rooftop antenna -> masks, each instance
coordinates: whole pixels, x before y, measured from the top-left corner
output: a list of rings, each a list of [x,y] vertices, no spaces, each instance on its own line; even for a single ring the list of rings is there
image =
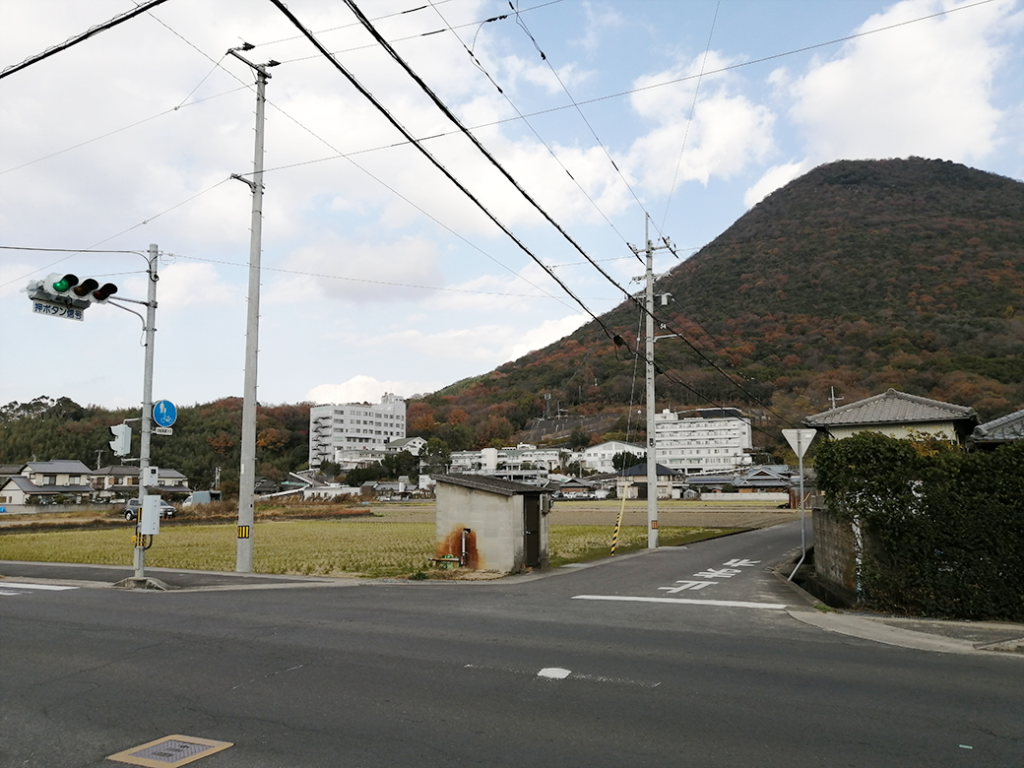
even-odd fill
[[[834,390],[834,386],[831,386],[830,389],[831,392],[830,397],[831,405],[831,409],[835,410],[837,400],[842,400],[846,398],[842,397],[836,397]]]

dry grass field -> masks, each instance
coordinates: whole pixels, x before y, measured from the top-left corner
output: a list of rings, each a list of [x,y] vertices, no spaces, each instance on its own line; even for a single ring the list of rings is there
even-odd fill
[[[434,506],[432,501],[396,504],[374,503],[370,508],[372,516],[317,519],[285,519],[260,507],[254,533],[254,568],[257,572],[325,576],[406,577],[430,572],[434,550]],[[132,524],[118,524],[93,511],[52,515],[3,516],[0,538],[0,560],[12,560],[128,565],[132,562]],[[235,524],[182,519],[163,526],[145,560],[150,567],[233,571],[236,551]],[[559,502],[551,513],[549,551],[552,567],[607,556],[621,502]],[[727,508],[694,507],[692,502],[659,502],[660,542],[665,546],[679,545],[744,528],[761,527],[794,518],[792,511],[731,505]],[[646,503],[628,501],[616,551],[623,553],[646,546]],[[26,528],[26,522],[51,526],[44,528]],[[299,517],[307,511],[293,508],[292,513]]]

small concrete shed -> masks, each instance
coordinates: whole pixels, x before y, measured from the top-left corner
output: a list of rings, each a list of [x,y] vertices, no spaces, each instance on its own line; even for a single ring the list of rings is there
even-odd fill
[[[436,503],[436,557],[458,558],[463,567],[507,573],[519,572],[531,568],[542,568],[548,565],[548,514],[550,510],[550,494],[546,489],[482,475],[452,474],[434,476]]]

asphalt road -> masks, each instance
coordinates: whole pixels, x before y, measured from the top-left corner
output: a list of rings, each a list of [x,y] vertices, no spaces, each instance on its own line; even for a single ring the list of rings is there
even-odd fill
[[[799,529],[790,525],[568,569],[549,575],[476,583],[244,580],[238,590],[200,581],[197,588],[164,593],[103,588],[44,589],[0,582],[0,767],[113,767],[107,756],[174,734],[234,744],[190,763],[201,768],[340,768],[488,766],[752,766],[929,766],[1024,766],[1024,661],[1017,655],[932,653],[840,635],[794,620],[783,606],[800,604],[800,597],[770,570],[799,544]]]

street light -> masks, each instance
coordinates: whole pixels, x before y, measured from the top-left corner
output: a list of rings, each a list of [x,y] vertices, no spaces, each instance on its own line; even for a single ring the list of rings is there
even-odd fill
[[[253,532],[256,461],[257,377],[262,212],[265,93],[266,84],[270,77],[267,69],[280,63],[272,60],[264,64],[255,64],[238,53],[254,49],[253,44],[245,43],[239,47],[230,49],[226,52],[249,66],[257,76],[256,129],[252,180],[248,180],[237,174],[231,176],[248,184],[252,193],[252,204],[245,361],[243,392],[242,435],[240,448],[241,458],[240,462],[236,567],[236,572],[251,572],[253,568]]]

